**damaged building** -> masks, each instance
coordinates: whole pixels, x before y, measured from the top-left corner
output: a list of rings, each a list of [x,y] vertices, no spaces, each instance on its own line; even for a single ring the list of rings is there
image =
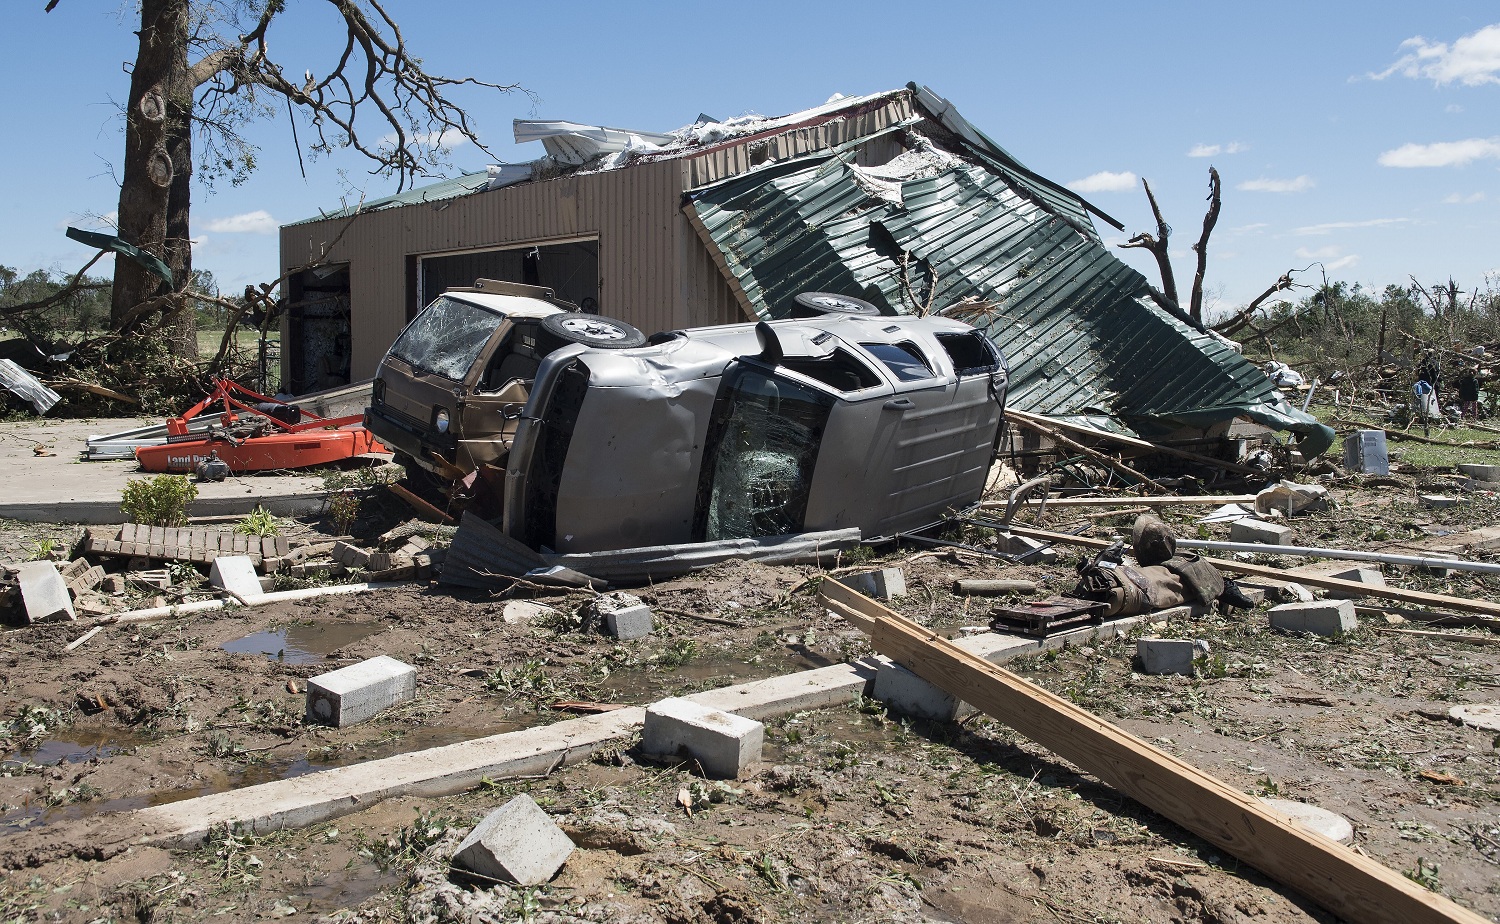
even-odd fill
[[[938,312],[975,324],[989,335],[1010,360],[1010,406],[1092,427],[1157,439],[1186,428],[1201,436],[1242,417],[1302,436],[1309,455],[1325,448],[1332,434],[1286,402],[1265,376],[1224,341],[1153,301],[1148,281],[1104,246],[1093,220],[1121,225],[1077,194],[1029,170],[927,87],[914,85],[857,98],[836,97],[819,107],[778,118],[711,119],[661,134],[553,121],[517,121],[517,142],[540,141],[547,154],[530,164],[504,165],[348,207],[281,228],[282,269],[288,276],[282,372],[287,390],[301,392],[368,377],[404,325],[437,294],[481,277],[547,286],[585,310],[616,317],[650,332],[786,316],[799,292],[824,291],[859,296],[894,314]]]

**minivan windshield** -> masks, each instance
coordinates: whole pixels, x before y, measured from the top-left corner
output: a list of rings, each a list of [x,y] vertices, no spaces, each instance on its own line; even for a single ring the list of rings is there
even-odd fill
[[[440,297],[421,312],[399,337],[390,349],[390,354],[421,370],[455,381],[462,381],[489,338],[504,320],[502,315],[454,298]]]

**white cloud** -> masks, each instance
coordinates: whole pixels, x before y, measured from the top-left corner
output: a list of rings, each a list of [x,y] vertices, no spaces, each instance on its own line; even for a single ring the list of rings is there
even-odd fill
[[[1401,168],[1463,166],[1477,159],[1500,159],[1500,137],[1468,139],[1454,142],[1441,142],[1430,144],[1409,143],[1382,153],[1377,159],[1378,163],[1384,166]]]
[[[1261,230],[1270,227],[1269,223],[1261,222],[1256,222],[1228,229],[1230,233],[1248,233]]]
[[[1353,221],[1331,222],[1295,228],[1292,233],[1297,235],[1306,236],[1327,234],[1337,230],[1341,230],[1387,226],[1407,223],[1409,219],[1403,218],[1381,218],[1359,221]]]
[[[1332,245],[1314,249],[1299,247],[1295,252],[1295,256],[1300,260],[1319,261],[1333,260],[1340,257],[1342,253],[1342,248]]]
[[[1351,267],[1357,265],[1360,261],[1360,256],[1353,254],[1338,259],[1324,264],[1325,270],[1332,272]]]
[[[279,224],[266,210],[257,210],[247,213],[210,220],[207,224],[207,230],[216,233],[239,233],[272,234],[277,232]]]
[[[459,130],[451,128],[440,132],[408,134],[406,140],[408,145],[415,143],[424,146],[449,150],[456,148],[468,142],[468,138]],[[387,146],[394,146],[397,141],[397,137],[393,132],[385,135],[380,139],[380,143]]]
[[[1217,156],[1221,154],[1229,155],[1236,154],[1248,149],[1248,145],[1238,142],[1232,142],[1226,145],[1214,144],[1196,144],[1188,151],[1187,156],[1196,158]]]
[[[1485,192],[1479,191],[1466,196],[1458,193],[1451,194],[1442,200],[1444,204],[1474,204],[1485,200],[1486,196]]]
[[[1444,112],[1448,114],[1459,114],[1464,112],[1465,110],[1463,106],[1458,104],[1449,104],[1444,108]]]
[[[1368,75],[1377,80],[1396,74],[1415,79],[1429,79],[1439,86],[1457,83],[1467,86],[1478,86],[1486,84],[1500,84],[1500,23],[1484,27],[1449,44],[1429,41],[1419,35],[1402,42],[1399,48],[1408,50],[1384,71]]]
[[[1066,184],[1067,187],[1081,193],[1126,191],[1134,187],[1138,178],[1131,172],[1116,172],[1102,171],[1081,179],[1075,180]]]
[[[1315,182],[1310,176],[1301,175],[1292,179],[1284,179],[1260,178],[1239,183],[1236,188],[1242,191],[1251,191],[1281,193],[1293,193],[1305,191],[1315,186]]]

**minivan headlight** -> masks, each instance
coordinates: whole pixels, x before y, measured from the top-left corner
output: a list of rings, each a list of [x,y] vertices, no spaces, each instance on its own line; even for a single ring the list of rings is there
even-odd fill
[[[445,433],[449,430],[450,421],[449,414],[447,410],[443,408],[438,408],[435,413],[434,418],[434,426],[438,433]]]

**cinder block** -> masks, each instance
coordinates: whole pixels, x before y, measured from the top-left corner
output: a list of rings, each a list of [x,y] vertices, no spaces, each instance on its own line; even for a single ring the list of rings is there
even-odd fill
[[[505,623],[512,625],[528,625],[539,618],[555,618],[558,614],[557,610],[549,606],[531,601],[513,600],[505,603],[502,612],[502,618]]]
[[[889,710],[912,717],[942,722],[958,720],[974,711],[973,707],[895,663],[882,664],[877,672],[871,697],[884,704]]]
[[[1059,555],[1056,549],[1028,537],[1001,532],[996,538],[1001,552],[1020,557],[1025,564],[1040,565],[1048,565],[1057,563]]]
[[[602,623],[607,633],[621,640],[629,640],[644,637],[650,634],[654,627],[653,611],[634,595],[622,592],[614,592],[597,596],[587,605],[586,622]]]
[[[209,578],[211,585],[238,596],[249,598],[259,596],[262,592],[260,580],[256,573],[254,565],[249,556],[239,555],[224,555],[216,558],[211,567]]]
[[[1378,568],[1370,567],[1359,567],[1348,570],[1330,573],[1329,577],[1356,582],[1374,587],[1383,587],[1387,586],[1382,573]],[[1354,600],[1363,599],[1369,595],[1340,589],[1325,589],[1326,596],[1331,599],[1346,600]]]
[[[1485,482],[1500,482],[1500,465],[1469,463],[1462,463],[1457,466],[1460,472],[1478,481]]]
[[[1289,603],[1272,608],[1268,613],[1271,627],[1290,632],[1304,632],[1329,636],[1354,630],[1357,626],[1354,603],[1349,600],[1324,600],[1304,603]]]
[[[1428,494],[1419,495],[1420,504],[1424,507],[1432,509],[1443,509],[1456,506],[1462,502],[1462,498],[1451,496]]]
[[[82,572],[65,580],[70,590],[76,594],[80,594],[98,588],[106,576],[105,570],[100,566],[95,565],[87,568]]]
[[[18,570],[18,580],[28,621],[33,623],[74,620],[76,615],[66,583],[53,562],[49,561],[36,561],[23,563]]]
[[[513,883],[523,886],[541,885],[549,881],[568,860],[575,848],[574,844],[529,795],[520,794],[485,817],[458,846],[451,863],[487,879]]]
[[[906,595],[907,588],[903,569],[898,568],[887,568],[879,570],[849,575],[840,579],[846,585],[871,598],[890,599]]]
[[[1290,545],[1293,531],[1290,527],[1250,518],[1244,518],[1231,522],[1229,541],[1233,542]]]
[[[641,749],[648,755],[672,757],[685,753],[696,760],[707,778],[738,778],[747,767],[761,759],[765,728],[760,722],[704,706],[688,700],[674,697],[662,700],[646,708]]]
[[[112,594],[123,593],[126,589],[126,578],[122,575],[106,575],[101,582],[100,588],[103,592]]]
[[[394,705],[415,699],[415,667],[383,655],[308,679],[306,713],[310,721],[342,727],[363,721]]]
[[[1200,649],[1197,643],[1188,639],[1148,638],[1140,638],[1137,643],[1137,656],[1143,673],[1152,675],[1173,674],[1192,676],[1194,672],[1194,660]]]

